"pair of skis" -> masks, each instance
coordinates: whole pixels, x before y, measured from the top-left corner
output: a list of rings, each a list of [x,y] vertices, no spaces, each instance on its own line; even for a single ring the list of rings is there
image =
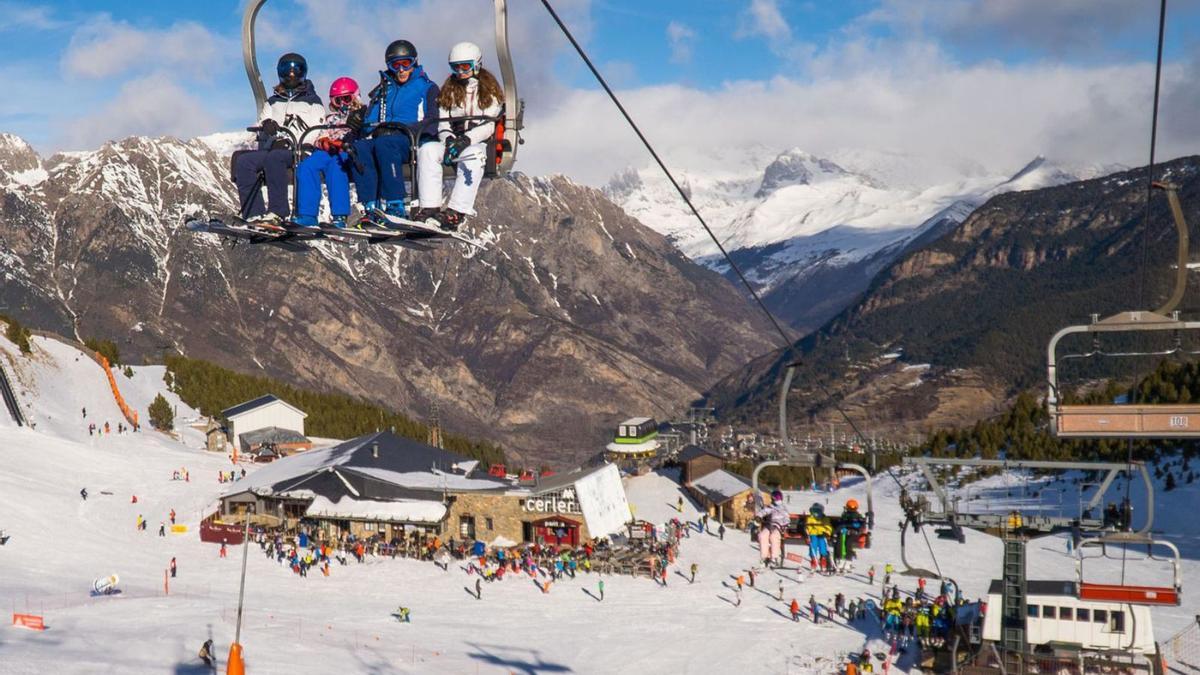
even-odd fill
[[[225,220],[192,216],[185,220],[185,227],[191,231],[209,233],[250,243],[271,245],[294,252],[305,252],[309,250],[305,243],[316,240],[327,240],[349,243],[364,241],[371,244],[392,244],[424,251],[433,250],[433,242],[451,240],[481,249],[486,248],[484,244],[460,232],[444,230],[433,222],[420,222],[394,216],[375,210],[369,219],[364,218],[362,227],[339,228],[328,224],[311,227],[288,222],[278,224],[269,222],[250,221],[234,216]],[[375,223],[386,223],[386,228]]]

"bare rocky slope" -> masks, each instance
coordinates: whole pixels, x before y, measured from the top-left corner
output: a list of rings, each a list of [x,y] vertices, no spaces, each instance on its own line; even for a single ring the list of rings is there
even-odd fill
[[[211,235],[197,235],[181,228],[184,215],[195,212],[230,213],[235,206],[225,158],[204,141],[134,138],[107,144],[96,152],[61,154],[42,161],[21,139],[5,135],[0,138],[0,252],[6,272],[0,302],[25,323],[69,335],[113,338],[131,359],[153,359],[168,349],[248,372],[260,371],[312,388],[356,394],[424,419],[436,407],[446,428],[500,442],[516,460],[566,465],[599,451],[618,419],[635,413],[668,417],[721,377],[772,348],[762,319],[727,280],[686,260],[665,238],[641,225],[597,191],[561,178],[511,177],[484,185],[474,227],[490,246],[482,253],[450,246],[428,254],[384,246],[320,244],[305,255],[245,244],[232,248]]]

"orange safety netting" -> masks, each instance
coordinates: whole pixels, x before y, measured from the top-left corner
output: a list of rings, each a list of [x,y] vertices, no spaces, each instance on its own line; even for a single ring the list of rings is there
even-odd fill
[[[118,406],[124,417],[132,426],[135,430],[139,428],[138,415],[137,411],[130,407],[125,401],[119,390],[117,383],[107,358],[96,352],[96,356],[105,372],[107,376],[113,395]]]

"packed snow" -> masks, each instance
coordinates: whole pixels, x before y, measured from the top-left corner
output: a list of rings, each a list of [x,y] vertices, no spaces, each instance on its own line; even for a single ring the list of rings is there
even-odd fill
[[[597,574],[580,574],[543,593],[525,578],[485,584],[480,600],[474,596],[474,580],[455,562],[445,571],[428,562],[370,558],[302,579],[250,546],[242,637],[250,673],[390,673],[835,673],[851,651],[884,651],[877,622],[793,623],[786,608],[793,598],[827,603],[839,590],[851,598],[878,595],[863,573],[870,565],[899,564],[897,485],[884,474],[873,485],[877,524],[871,549],[862,551],[854,571],[845,577],[800,576],[793,570],[764,572],[736,607],[731,580],[757,562],[757,550],[745,532],[729,529],[723,537],[691,531],[664,587],[643,577],[605,576],[605,600],[596,600]],[[217,473],[232,468],[227,457],[203,451],[201,435],[184,435],[182,442],[155,431],[88,436],[80,408],[88,407],[88,419],[119,419],[103,373],[94,362],[68,345],[37,338],[33,357],[18,356],[10,343],[0,343],[37,429],[0,424],[5,471],[0,472],[0,528],[12,537],[0,550],[0,603],[14,611],[44,615],[48,631],[0,628],[0,671],[7,673],[202,673],[196,653],[204,639],[214,639],[222,668],[236,620],[241,546],[222,559],[216,546],[199,542],[196,529],[229,485],[218,483]],[[965,545],[930,537],[934,561],[922,542],[909,551],[914,564],[941,569],[961,583],[968,597],[979,597],[999,571],[1000,542],[970,531]],[[960,491],[966,502],[992,508],[1067,508],[1077,502],[1078,485],[1070,481],[1034,483],[1010,473],[972,484]],[[1200,531],[1192,517],[1200,485],[1188,484],[1159,495],[1155,529],[1169,532],[1184,552],[1184,594],[1190,598],[1200,565]],[[659,523],[678,517],[695,522],[698,509],[677,484],[677,474],[663,472],[627,479],[627,494],[635,517]],[[1073,561],[1062,538],[1046,538],[1030,545],[1030,575],[1037,578],[1073,578]],[[816,500],[836,514],[850,496],[865,504],[867,491],[860,481],[833,493],[787,492],[789,510],[800,513]],[[120,377],[123,394],[140,410],[161,389],[161,369],[139,368],[132,379]],[[1185,607],[1155,609],[1156,633],[1162,640],[1188,623],[1196,603],[1185,601]],[[115,573],[121,578],[118,595],[91,598],[92,581]],[[1129,563],[1130,581],[1161,584],[1155,564]],[[156,535],[172,508],[188,532]],[[243,488],[270,474],[269,466],[249,466]],[[389,616],[400,604],[411,608],[412,623],[399,624]],[[164,570],[173,556],[180,571],[164,591]],[[891,672],[916,673],[909,656],[894,664]],[[147,532],[133,527],[140,514],[150,522]],[[1111,563],[1094,568],[1098,575],[1117,573]],[[692,563],[699,565],[694,585],[685,578]],[[915,579],[901,578],[901,588],[913,590]],[[184,417],[196,414],[172,399]],[[172,480],[185,467],[190,480]]]

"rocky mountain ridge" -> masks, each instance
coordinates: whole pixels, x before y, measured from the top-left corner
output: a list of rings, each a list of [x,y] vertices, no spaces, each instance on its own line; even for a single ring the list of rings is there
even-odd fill
[[[665,238],[639,224],[597,191],[560,177],[536,178],[518,175],[484,184],[473,226],[490,247],[481,253],[449,246],[427,254],[388,246],[317,244],[307,255],[226,242],[182,229],[183,216],[196,212],[231,213],[237,207],[223,149],[230,139],[128,138],[91,152],[58,154],[43,161],[17,138],[0,138],[0,255],[6,263],[0,302],[25,323],[76,337],[114,337],[128,357],[153,359],[168,349],[251,373],[259,370],[311,388],[342,391],[391,406],[420,419],[436,413],[449,430],[499,442],[517,460],[564,466],[600,451],[615,422],[633,413],[668,417],[717,379],[771,348],[763,320],[725,279],[686,260]]]
[[[1157,192],[1145,225],[1146,167],[1031,191],[1001,192],[937,237],[918,242],[882,268],[859,300],[794,346],[802,362],[791,398],[794,425],[801,431],[846,424],[816,383],[822,383],[863,430],[901,440],[941,427],[964,426],[997,413],[1015,392],[1044,387],[1046,346],[1051,335],[1062,327],[1125,310],[1155,308],[1170,292],[1176,235],[1164,196]],[[752,367],[722,382],[714,391],[715,402],[730,418],[771,426],[781,359],[764,357]],[[1200,157],[1185,157],[1156,166],[1155,179],[1176,183],[1188,223],[1200,223]],[[1134,364],[1063,364],[1064,384],[1082,385],[1094,377],[1125,377],[1138,365],[1153,368],[1153,359]],[[1200,310],[1194,294],[1181,307],[1186,317]],[[1090,344],[1065,342],[1062,349],[1087,352]],[[1185,347],[1195,349],[1196,336],[1183,336]]]

